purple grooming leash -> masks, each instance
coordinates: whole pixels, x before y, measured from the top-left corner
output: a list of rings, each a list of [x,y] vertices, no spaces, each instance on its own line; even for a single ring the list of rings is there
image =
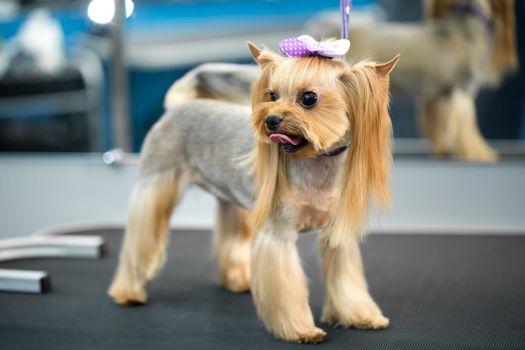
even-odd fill
[[[340,3],[342,17],[341,38],[344,39],[348,39],[349,26],[350,12],[352,5],[352,0],[341,0]]]

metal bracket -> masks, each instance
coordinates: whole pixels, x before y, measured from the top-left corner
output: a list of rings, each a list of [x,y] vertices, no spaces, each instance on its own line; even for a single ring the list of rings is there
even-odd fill
[[[40,294],[48,292],[50,290],[51,284],[49,275],[43,271],[20,270],[10,269],[0,269],[0,291],[15,292],[20,292]]]
[[[102,255],[103,249],[103,238],[99,236],[64,236],[42,235],[33,235],[28,237],[2,240],[0,242],[0,262],[12,260],[55,257],[66,258],[98,258]],[[29,271],[6,269],[0,269],[0,291],[35,293],[44,293],[50,290],[51,284],[50,278],[46,272],[42,271]]]

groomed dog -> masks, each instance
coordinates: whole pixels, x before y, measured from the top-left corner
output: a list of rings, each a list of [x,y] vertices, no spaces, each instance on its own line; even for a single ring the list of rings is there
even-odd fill
[[[233,293],[251,290],[258,315],[277,338],[293,342],[315,343],[324,340],[325,332],[316,326],[308,301],[307,283],[296,247],[298,233],[320,228],[318,242],[327,294],[321,321],[336,326],[381,329],[390,324],[368,292],[359,250],[359,240],[364,233],[370,196],[381,206],[390,202],[388,183],[391,160],[391,124],[388,112],[389,98],[389,74],[396,65],[398,56],[384,64],[362,62],[350,67],[344,60],[315,56],[287,58],[249,44],[252,55],[262,69],[254,89],[252,110],[236,104],[207,100],[194,100],[168,110],[147,135],[142,151],[140,175],[131,195],[129,218],[118,267],[108,294],[119,304],[146,302],[146,286],[163,265],[168,237],[168,224],[173,209],[184,188],[195,183],[219,198],[218,219],[215,235],[215,255],[220,282]]]
[[[497,154],[488,144],[479,131],[476,115],[475,99],[482,87],[498,85],[506,73],[516,70],[517,64],[515,36],[514,0],[426,0],[425,5],[428,22],[419,24],[405,24],[371,21],[358,21],[355,15],[349,32],[352,48],[348,57],[351,62],[368,58],[383,62],[397,53],[402,53],[403,61],[392,76],[391,87],[393,94],[414,97],[419,104],[420,124],[423,134],[428,140],[434,153],[452,155],[461,159],[472,161],[491,162],[497,160]],[[173,105],[195,97],[213,98],[245,104],[249,103],[250,83],[256,80],[259,73],[258,67],[229,64],[205,64],[194,69],[173,85],[166,97],[166,103]],[[307,24],[305,31],[315,37],[332,37],[338,35],[340,28],[340,13],[320,15]]]

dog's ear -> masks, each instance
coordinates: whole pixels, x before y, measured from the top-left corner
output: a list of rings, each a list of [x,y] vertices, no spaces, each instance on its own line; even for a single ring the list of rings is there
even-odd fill
[[[258,78],[254,84],[252,90],[252,111],[255,110],[257,105],[263,102],[268,100],[268,87],[270,76],[272,71],[271,66],[267,66],[262,68],[261,72]]]
[[[252,109],[255,109],[258,104],[265,101],[268,93],[267,89],[271,73],[275,65],[279,63],[282,59],[282,57],[275,53],[267,50],[262,50],[258,48],[255,44],[248,42],[247,44],[251,52],[254,59],[259,65],[261,68],[261,73],[259,76],[252,89]]]
[[[493,17],[494,34],[493,57],[493,65],[497,72],[502,72],[512,71],[517,68],[518,64],[516,45],[515,5],[515,0],[491,0],[490,4]]]
[[[386,77],[390,75],[390,74],[396,66],[399,60],[401,54],[397,54],[396,56],[389,61],[385,63],[381,64],[377,64],[376,63],[375,68],[380,77]]]
[[[390,205],[389,178],[392,159],[391,146],[392,126],[388,111],[389,103],[389,79],[385,79],[394,67],[398,57],[385,64],[360,63],[347,71],[341,77],[346,96],[348,114],[350,119],[350,145],[342,177],[343,181],[341,196],[337,205],[336,210],[328,229],[324,231],[322,237],[331,246],[338,246],[345,243],[347,239],[354,239],[362,234],[364,230],[368,212],[370,197],[374,198],[379,207]]]
[[[255,44],[248,42],[247,44],[254,59],[261,68],[261,73],[258,79],[255,83],[252,90],[252,108],[255,109],[256,105],[266,100],[265,98],[268,94],[267,90],[271,74],[275,66],[283,60],[283,57],[272,51],[258,48]]]
[[[261,229],[267,224],[273,210],[277,208],[284,197],[289,194],[289,189],[286,177],[286,169],[285,160],[279,152],[279,145],[267,143],[261,140],[256,139],[254,148],[250,157],[251,168],[254,178],[256,200],[251,214],[251,218],[257,230]],[[269,101],[268,92],[268,88],[270,77],[274,68],[283,58],[274,52],[264,49],[262,50],[252,43],[248,41],[248,46],[254,59],[258,63],[261,68],[261,73],[258,78],[253,87],[252,98],[252,113],[257,113],[257,107],[261,102]]]
[[[262,50],[258,48],[255,44],[249,41],[248,40],[247,45],[250,51],[253,58],[257,61],[257,60],[260,55]]]
[[[262,49],[258,48],[255,44],[251,42],[247,42],[248,47],[254,60],[263,68],[268,65],[277,63],[282,60],[282,57],[276,53],[266,49]]]

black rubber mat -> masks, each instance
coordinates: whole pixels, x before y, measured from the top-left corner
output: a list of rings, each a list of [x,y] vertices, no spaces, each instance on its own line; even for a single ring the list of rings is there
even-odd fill
[[[211,240],[208,232],[177,232],[172,236],[169,259],[163,273],[150,287],[150,303],[144,306],[122,307],[114,305],[105,293],[114,269],[121,236],[121,231],[89,232],[102,235],[107,239],[107,255],[100,260],[70,260],[42,259],[2,263],[1,268],[44,269],[52,275],[52,293],[44,295],[0,294],[0,349],[91,349],[272,349],[308,347],[344,349],[525,349],[525,236],[370,235],[362,246],[371,293],[391,321],[391,327],[383,331],[368,331],[352,329],[335,329],[321,325],[328,333],[327,341],[318,345],[299,345],[280,342],[267,333],[257,317],[249,294],[236,295],[219,288],[215,278],[215,269],[211,257]],[[313,235],[305,235],[299,242],[306,271],[310,278],[311,303],[315,316],[319,319],[323,298],[323,292]]]

